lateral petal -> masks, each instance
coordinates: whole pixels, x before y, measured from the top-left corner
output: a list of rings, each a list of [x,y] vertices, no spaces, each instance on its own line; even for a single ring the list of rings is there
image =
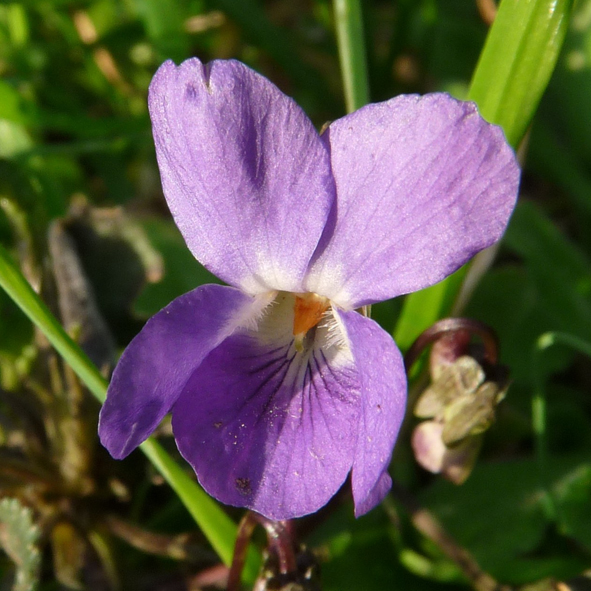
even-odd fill
[[[357,442],[352,469],[352,486],[356,517],[362,515],[377,505],[384,497],[390,488],[391,480],[387,472],[393,449],[405,412],[407,387],[405,370],[402,357],[392,338],[374,321],[355,312],[340,311],[339,315],[346,329],[355,363],[361,388],[361,409],[357,437]]]
[[[204,285],[178,298],[150,319],[124,351],[113,374],[99,420],[99,435],[102,443],[115,458],[120,459],[126,456],[149,436],[172,406],[180,394],[185,384],[207,354],[236,329],[258,315],[265,302],[264,298],[253,298],[234,288],[216,285]]]
[[[386,102],[369,105],[333,123],[323,136],[330,147],[332,168],[337,188],[338,200],[310,271],[306,289],[319,293],[348,308],[356,307],[422,289],[439,281],[456,270],[477,252],[498,240],[504,231],[516,200],[520,173],[513,152],[505,140],[502,130],[481,118],[474,103],[461,102],[445,94],[437,93],[421,97],[414,95],[400,96]]]
[[[301,291],[301,283],[323,229],[335,195],[328,151],[309,119],[297,104],[259,74],[236,61],[214,61],[205,66],[194,57],[177,67],[170,61],[163,64],[157,72],[150,87],[149,104],[158,161],[165,195],[172,214],[190,250],[201,263],[226,282],[252,294],[270,290]]]
[[[356,372],[350,356],[341,354],[337,345],[322,348],[314,346],[301,353],[294,349],[293,338],[279,327],[273,334],[263,327],[258,334],[251,332],[231,336],[212,352],[194,373],[173,409],[173,430],[180,452],[193,467],[201,484],[210,495],[227,504],[246,507],[275,520],[295,518],[318,510],[336,493],[350,471],[356,444],[356,427],[359,411],[359,392]],[[271,307],[269,316],[275,313]]]

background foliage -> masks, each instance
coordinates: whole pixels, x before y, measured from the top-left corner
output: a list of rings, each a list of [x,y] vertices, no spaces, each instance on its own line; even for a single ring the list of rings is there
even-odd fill
[[[318,127],[346,113],[332,3],[322,0],[30,0],[0,3],[0,238],[28,279],[91,359],[106,371],[146,319],[178,295],[213,279],[191,256],[171,220],[160,189],[146,105],[147,87],[162,60],[237,58],[261,72],[296,99]],[[561,53],[533,123],[518,112],[519,133],[507,135],[516,143],[528,127],[520,152],[524,165],[521,198],[494,265],[480,280],[463,313],[490,324],[500,335],[502,362],[510,367],[512,385],[486,438],[480,459],[468,481],[459,488],[418,468],[408,445],[411,419],[397,447],[391,473],[497,581],[519,586],[548,577],[568,580],[591,568],[591,368],[588,357],[560,342],[541,351],[540,336],[558,330],[585,344],[591,341],[591,0],[579,0],[571,17]],[[111,461],[95,440],[97,407],[5,293],[0,293],[0,497],[15,497],[33,510],[41,532],[34,542],[43,552],[40,589],[198,589],[200,575],[219,561],[191,520],[182,504],[145,460],[137,454],[122,464]],[[370,100],[379,102],[400,93],[443,90],[465,99],[489,28],[483,13],[488,3],[465,0],[373,0],[362,4]],[[300,538],[319,552],[325,590],[460,589],[468,585],[464,573],[435,543],[413,526],[408,507],[393,500],[356,522],[345,493],[318,514],[298,523]],[[400,300],[374,306],[373,316],[407,348],[430,310],[406,331]],[[7,552],[0,567],[6,589],[14,576],[14,557]],[[491,91],[497,83],[490,68],[469,95]],[[498,52],[490,67],[504,68],[516,56]],[[524,67],[544,71],[546,40],[538,60]],[[174,454],[168,427],[162,426],[161,441]],[[534,41],[540,27],[535,20],[523,37]],[[519,69],[511,74],[518,87],[528,74]],[[6,550],[7,525],[0,523],[0,541]]]

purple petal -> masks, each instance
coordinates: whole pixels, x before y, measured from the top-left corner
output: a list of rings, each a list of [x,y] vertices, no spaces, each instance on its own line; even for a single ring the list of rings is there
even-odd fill
[[[401,96],[386,102],[370,105],[333,123],[324,135],[330,147],[333,172],[337,187],[338,201],[332,214],[334,225],[322,239],[318,257],[310,272],[307,289],[321,294],[346,307],[355,307],[421,289],[437,282],[456,270],[477,252],[498,240],[504,231],[516,200],[519,181],[519,171],[513,152],[506,142],[501,129],[486,122],[479,115],[474,104],[457,101],[444,93],[421,96]]]
[[[336,493],[350,470],[356,445],[356,427],[359,411],[359,393],[355,368],[350,357],[339,355],[330,347],[296,354],[291,339],[277,338],[273,341],[251,334],[236,334],[225,341],[210,354],[193,375],[173,409],[173,429],[180,452],[192,465],[202,486],[214,497],[227,504],[246,507],[275,520],[289,519],[316,511]]]
[[[361,386],[361,397],[362,403],[357,442],[352,470],[352,485],[356,516],[362,515],[377,505],[389,490],[391,482],[387,469],[391,459],[394,444],[405,413],[407,383],[402,357],[392,338],[378,324],[356,312],[341,312],[338,313],[345,326],[351,346]]]
[[[99,435],[102,443],[116,459],[122,459],[149,436],[172,406],[180,394],[186,382],[208,353],[260,308],[261,303],[233,288],[215,285],[204,285],[178,298],[149,320],[124,352],[114,372],[100,416],[99,425]]]
[[[223,280],[252,294],[270,290],[301,291],[301,282],[323,229],[335,195],[328,151],[308,118],[296,103],[263,77],[236,61],[215,61],[205,66],[194,57],[177,67],[169,60],[158,70],[150,86],[149,103],[157,155],[165,195],[174,218],[189,248],[197,259]]]
[[[372,489],[368,493],[363,496],[363,499],[355,502],[355,516],[359,517],[365,514],[382,502],[391,488],[392,484],[392,480],[386,469],[379,477]]]

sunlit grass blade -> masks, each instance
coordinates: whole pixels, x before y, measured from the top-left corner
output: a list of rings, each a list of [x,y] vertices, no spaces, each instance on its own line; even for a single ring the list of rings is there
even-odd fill
[[[468,97],[477,103],[481,114],[489,121],[502,127],[510,144],[515,148],[519,145],[533,116],[554,68],[565,35],[574,0],[502,0],[496,18],[490,30],[473,77]],[[443,283],[410,295],[405,301],[399,321],[394,332],[395,339],[403,349],[436,320],[448,314],[460,287],[459,283],[453,278],[448,278]]]
[[[348,112],[355,111],[369,102],[369,87],[363,27],[361,5],[360,0],[334,0],[333,4],[340,62],[345,96],[346,107]]]
[[[87,356],[69,336],[44,303],[35,292],[20,271],[11,260],[10,255],[4,248],[0,246],[0,285],[12,299],[25,313],[35,325],[37,325],[62,357],[67,361],[87,387],[99,401],[103,402],[106,396],[107,382]]]
[[[468,96],[478,104],[481,114],[488,120],[503,127],[509,143],[516,148],[525,134],[553,71],[567,30],[574,0],[503,0],[487,39],[472,80]]]
[[[99,401],[104,401],[106,396],[107,382],[79,346],[73,341],[32,288],[20,271],[11,260],[10,254],[0,245],[0,285],[44,334],[55,348]],[[229,565],[232,559],[234,542],[237,530],[236,524],[228,517],[218,504],[199,487],[155,440],[150,439],[142,444],[141,449],[166,480],[179,497],[224,563]],[[252,581],[256,574],[257,562],[256,557],[252,551],[245,570],[245,576]]]

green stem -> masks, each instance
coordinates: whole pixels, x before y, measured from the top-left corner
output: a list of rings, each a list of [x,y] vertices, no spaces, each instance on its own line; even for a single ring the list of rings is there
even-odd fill
[[[9,253],[0,245],[0,285],[38,328],[41,330],[58,352],[73,369],[80,379],[99,401],[103,402],[106,398],[107,382],[93,363],[71,338],[35,292],[20,271],[12,261]],[[184,471],[158,443],[150,438],[140,448],[177,494],[224,563],[228,565],[232,562],[234,540],[236,539],[237,527],[216,502],[207,495]],[[252,581],[256,577],[258,558],[252,549],[246,566],[245,578]]]
[[[369,88],[363,27],[361,4],[360,0],[333,0],[338,47],[345,95],[347,112],[353,112],[369,102]]]

